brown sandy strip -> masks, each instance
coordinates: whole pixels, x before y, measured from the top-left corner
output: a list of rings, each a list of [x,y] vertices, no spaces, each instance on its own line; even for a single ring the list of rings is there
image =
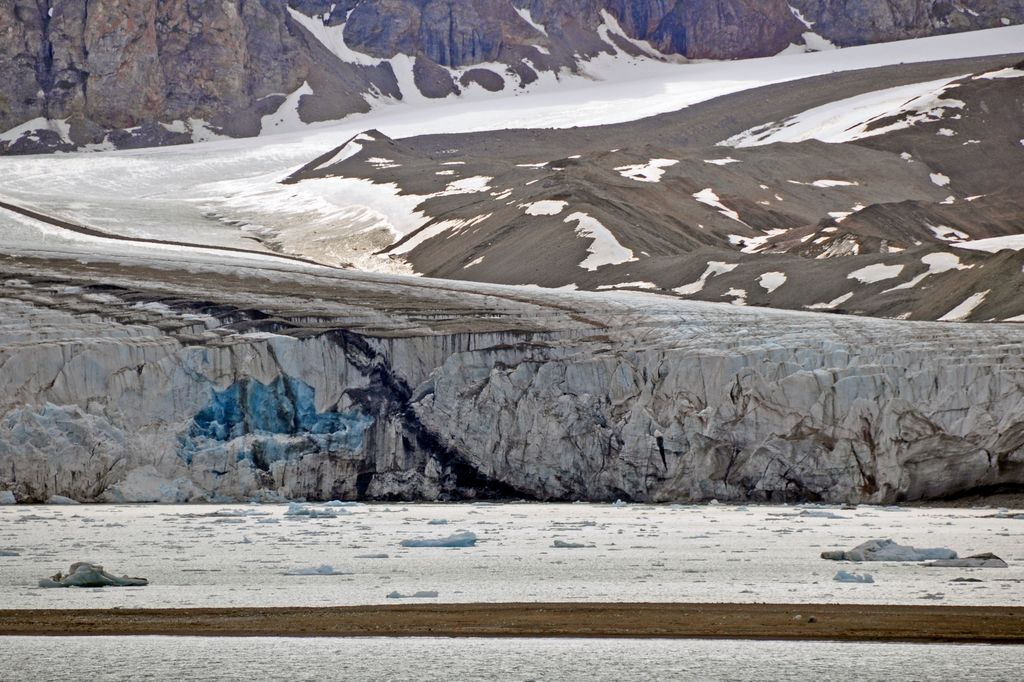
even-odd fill
[[[354,637],[366,636],[656,638],[723,638],[1024,644],[1024,607],[908,606],[852,605],[699,604],[522,603],[516,604],[432,604],[312,608],[298,607],[276,608],[61,610],[0,610],[0,635],[115,635]]]

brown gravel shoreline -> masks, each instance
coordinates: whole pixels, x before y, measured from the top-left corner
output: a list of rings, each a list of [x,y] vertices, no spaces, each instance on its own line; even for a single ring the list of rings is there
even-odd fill
[[[62,610],[0,610],[0,635],[90,636],[99,635],[131,636],[148,635],[195,636],[347,637],[541,637],[624,638],[715,638],[864,641],[885,642],[1024,644],[1024,607],[1002,607],[804,604],[712,604],[519,603],[513,604],[429,604],[312,608],[301,607],[267,608]]]

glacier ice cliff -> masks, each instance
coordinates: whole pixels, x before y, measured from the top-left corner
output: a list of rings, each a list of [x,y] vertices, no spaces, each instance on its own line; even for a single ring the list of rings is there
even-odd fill
[[[1024,487],[1024,345],[1018,325],[965,325],[905,322],[739,308],[627,293],[600,295],[413,279],[299,267],[293,272],[194,264],[187,276],[146,264],[0,257],[0,488],[27,502],[61,494],[82,501],[141,501],[514,498],[562,500],[897,502]]]

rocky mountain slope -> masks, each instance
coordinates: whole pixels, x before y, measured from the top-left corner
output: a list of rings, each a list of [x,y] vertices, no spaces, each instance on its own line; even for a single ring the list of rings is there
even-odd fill
[[[372,130],[311,162],[284,182],[321,191],[355,178],[392,189],[419,212],[411,223],[418,226],[396,240],[389,227],[322,230],[314,240],[302,230],[273,233],[272,244],[284,252],[341,263],[370,247],[392,262],[409,263],[414,271],[431,277],[589,289],[647,289],[702,300],[919,319],[1021,320],[1024,313],[1020,218],[1024,213],[1024,122],[1024,62],[1015,56],[929,63],[826,76],[738,93],[640,122],[568,131],[505,131],[392,140]]]
[[[19,500],[44,500],[55,493],[87,501],[183,501],[299,498],[444,499],[515,497],[544,500],[747,501],[891,502],[934,498],[1024,486],[1024,359],[1016,325],[941,325],[732,308],[629,293],[594,295],[378,276],[285,263],[246,264],[226,251],[207,260],[139,244],[122,256],[105,255],[103,239],[86,239],[70,252],[40,247],[1,259],[3,332],[0,336],[0,490],[13,490]]]
[[[1024,22],[1024,5],[1018,0],[948,2],[876,0],[855,3],[806,1],[692,0],[627,2],[623,0],[447,0],[271,0],[194,3],[183,0],[100,2],[81,0],[13,0],[0,5],[0,70],[6,77],[0,89],[0,139],[0,153],[24,153],[81,148],[102,149],[185,143],[220,136],[247,136],[280,129],[285,121],[318,122],[368,110],[374,103],[405,98],[452,96],[468,90],[513,90],[592,71],[594,57],[616,54],[650,59],[683,58],[728,59],[775,54],[794,44],[825,48],[830,40],[847,45]]]

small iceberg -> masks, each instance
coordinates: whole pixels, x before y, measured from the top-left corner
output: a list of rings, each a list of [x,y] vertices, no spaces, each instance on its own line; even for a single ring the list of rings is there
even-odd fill
[[[69,572],[66,576],[59,572],[49,578],[39,580],[39,588],[90,587],[135,587],[148,585],[148,579],[142,578],[125,576],[117,577],[106,572],[102,566],[85,562],[79,562],[71,565]]]
[[[477,541],[477,537],[473,532],[463,531],[444,538],[430,539],[409,539],[400,541],[400,545],[404,547],[413,547],[417,548],[430,547],[455,548],[474,547]]]
[[[79,505],[79,502],[71,498],[59,495],[53,495],[47,499],[46,504],[51,505]]]
[[[8,490],[3,490],[5,491],[0,491],[0,505],[13,505],[17,503],[16,497],[13,492]]]
[[[1001,558],[991,553],[985,553],[963,558],[938,560],[927,563],[925,566],[930,567],[973,568],[1008,568],[1008,564]]]
[[[403,594],[396,591],[393,591],[387,595],[387,599],[414,599],[437,598],[440,594],[436,591],[418,591],[410,595]]]
[[[567,549],[584,548],[588,547],[585,544],[569,542],[555,539],[552,545],[553,548],[565,548]]]
[[[951,549],[943,548],[930,548],[920,549],[909,546],[900,545],[889,539],[870,540],[848,551],[839,550],[821,552],[821,558],[829,560],[862,562],[873,561],[919,562],[933,560],[948,560],[957,559],[957,553]]]
[[[324,576],[349,575],[349,573],[335,570],[334,567],[328,564],[323,564],[317,567],[299,568],[284,574],[288,576]]]
[[[342,506],[317,506],[292,502],[283,515],[293,517],[318,518],[331,518],[351,514]]]
[[[872,574],[868,573],[858,574],[841,570],[836,573],[833,579],[834,581],[846,583],[865,583],[867,584],[875,582]]]

